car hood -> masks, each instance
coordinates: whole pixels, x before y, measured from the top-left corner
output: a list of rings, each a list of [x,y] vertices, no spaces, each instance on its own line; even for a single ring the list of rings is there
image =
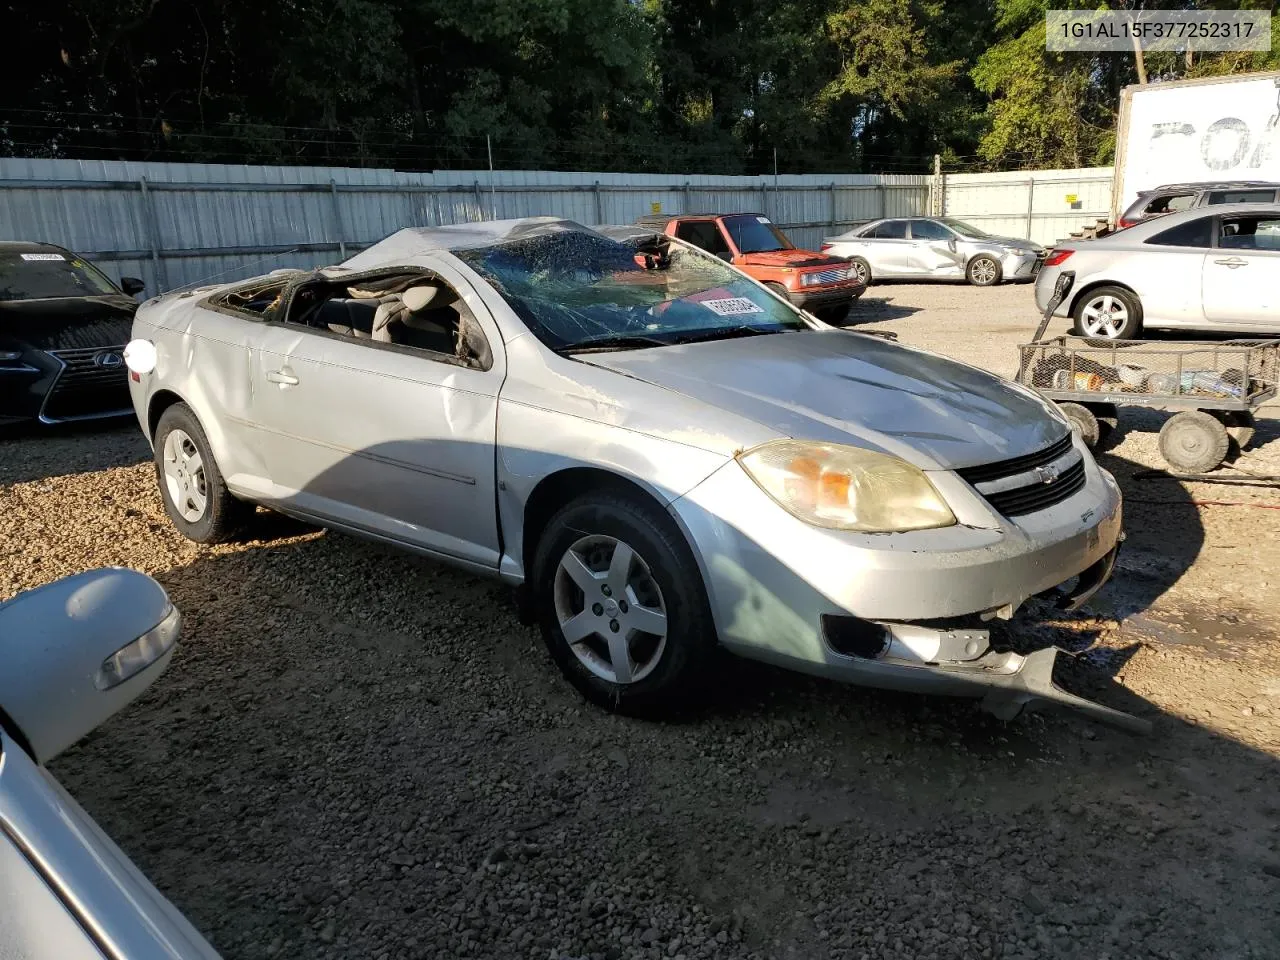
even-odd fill
[[[138,304],[132,298],[122,295],[107,296],[0,301],[0,341],[40,350],[54,350],[116,346],[127,343],[130,338],[131,321]]]
[[[757,422],[786,437],[852,444],[895,455],[924,469],[951,469],[995,462],[1036,452],[1061,438],[1069,428],[1059,414],[1033,392],[975,368],[873,336],[828,330],[757,336],[632,351],[581,355],[577,359],[672,390]]]
[[[809,267],[813,266],[846,265],[846,261],[823,254],[810,251],[793,249],[743,254],[735,261],[741,265],[773,267]]]
[[[1044,247],[1032,241],[1022,238],[993,236],[976,242],[991,244],[1028,252],[1043,252]]]

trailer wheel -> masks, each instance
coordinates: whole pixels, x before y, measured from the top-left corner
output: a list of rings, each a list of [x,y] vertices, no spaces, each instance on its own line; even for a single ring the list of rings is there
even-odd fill
[[[1099,446],[1105,447],[1114,440],[1118,428],[1119,420],[1118,409],[1116,405],[1111,403],[1090,403],[1085,405],[1094,416],[1099,426]]]
[[[1222,423],[1226,429],[1231,442],[1232,452],[1237,454],[1247,448],[1251,442],[1255,432],[1256,424],[1252,413],[1247,411],[1211,411],[1212,415]]]
[[[1089,408],[1081,404],[1070,402],[1063,402],[1058,405],[1060,410],[1070,423],[1072,428],[1081,438],[1085,445],[1091,449],[1096,448],[1100,439],[1101,431],[1099,420]]]
[[[1200,474],[1211,472],[1222,464],[1228,453],[1230,440],[1227,429],[1220,420],[1204,411],[1185,411],[1175,415],[1166,421],[1159,434],[1159,449],[1166,462],[1183,473]]]

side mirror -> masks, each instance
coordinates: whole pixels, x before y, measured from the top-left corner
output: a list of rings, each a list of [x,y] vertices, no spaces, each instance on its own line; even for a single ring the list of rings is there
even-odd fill
[[[733,258],[733,254],[728,251],[720,251],[715,255],[726,262],[732,263]]]
[[[11,732],[42,765],[89,733],[143,692],[165,668],[173,652],[180,627],[180,615],[161,586],[147,575],[123,568],[105,568],[74,575],[19,595],[0,606],[0,710],[17,728]]]
[[[145,284],[143,280],[135,277],[122,277],[120,284],[122,291],[129,296],[134,296],[142,292],[145,288]]]

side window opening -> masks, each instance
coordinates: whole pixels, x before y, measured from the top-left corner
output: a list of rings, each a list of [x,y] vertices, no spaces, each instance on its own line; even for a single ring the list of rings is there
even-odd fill
[[[287,285],[287,280],[279,280],[235,289],[213,298],[210,302],[215,305],[268,318],[279,305]]]
[[[912,220],[911,225],[912,239],[935,241],[943,241],[950,240],[952,236],[947,228],[933,221],[927,220]]]
[[[1209,194],[1208,204],[1253,203],[1272,203],[1276,195],[1276,191],[1270,189],[1260,190],[1253,190],[1215,191]]]
[[[1259,250],[1280,250],[1280,220],[1272,218],[1241,217],[1222,221],[1218,247],[1230,249]]]
[[[1187,193],[1183,194],[1166,195],[1155,198],[1148,204],[1144,211],[1145,215],[1151,215],[1176,212],[1188,209],[1193,205],[1195,194]]]
[[[676,228],[676,237],[715,255],[729,252],[729,248],[717,223],[711,220],[691,220],[680,222]]]
[[[1210,248],[1212,240],[1212,217],[1202,217],[1167,229],[1149,238],[1145,243],[1153,245],[1199,248]]]
[[[906,220],[890,220],[879,224],[875,229],[873,236],[878,239],[906,239]]]
[[[291,300],[287,322],[371,344],[383,344],[408,348],[433,355],[433,359],[460,362],[487,370],[492,360],[486,339],[472,311],[452,287],[435,276],[397,274],[308,284],[298,289]]]

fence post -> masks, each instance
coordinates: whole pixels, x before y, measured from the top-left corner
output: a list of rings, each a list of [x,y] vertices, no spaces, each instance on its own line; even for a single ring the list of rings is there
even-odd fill
[[[474,193],[477,212],[480,220],[483,221],[485,219],[484,212],[483,200],[480,183],[477,177],[474,182]]]
[[[332,209],[337,236],[339,251],[341,260],[346,260],[345,232],[336,182],[334,178],[330,178],[330,192],[332,203]]]
[[[945,178],[942,172],[940,155],[934,154],[933,177],[931,187],[931,213],[935,216],[945,216]]]
[[[887,209],[887,197],[885,184],[882,181],[877,183],[876,188],[879,199],[879,218],[884,218],[888,216]]]
[[[154,199],[149,190],[147,176],[140,176],[139,185],[143,207],[144,218],[148,235],[148,245],[158,288],[158,292],[163,293],[168,287],[167,268],[160,255],[160,239],[158,221],[154,205]]]
[[[594,195],[596,223],[598,225],[604,224],[604,220],[601,194],[601,185],[599,180],[594,181]]]
[[[686,215],[692,212],[689,205],[690,183],[685,181],[682,188],[683,196],[682,202],[683,204],[683,208],[681,212]]]
[[[836,186],[834,180],[830,185],[830,209],[831,229],[835,234],[838,217]]]
[[[1028,193],[1026,220],[1026,237],[1029,241],[1032,236],[1034,201],[1035,178],[1033,177],[1027,181]]]

